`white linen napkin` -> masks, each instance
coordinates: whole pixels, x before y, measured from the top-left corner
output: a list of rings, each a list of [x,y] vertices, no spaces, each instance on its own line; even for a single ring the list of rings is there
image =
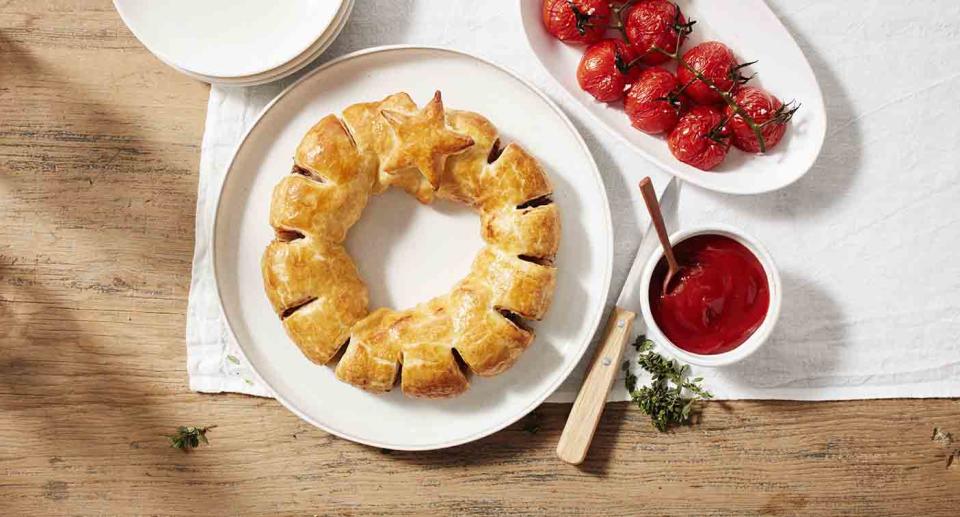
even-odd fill
[[[956,179],[960,134],[947,107],[960,101],[960,57],[929,51],[929,40],[922,32],[901,30],[904,13],[895,2],[870,4],[871,17],[853,30],[831,0],[808,1],[800,8],[785,0],[769,2],[803,48],[823,88],[828,112],[828,135],[821,157],[805,178],[781,191],[759,196],[728,196],[686,186],[680,196],[680,226],[714,222],[733,224],[747,230],[767,246],[780,267],[785,289],[782,316],[768,344],[745,361],[729,368],[693,371],[718,398],[819,400],[898,397],[960,397],[960,217],[960,184]],[[409,43],[449,46],[488,58],[521,74],[558,102],[584,136],[604,176],[614,220],[615,264],[608,306],[616,299],[647,219],[635,185],[646,174],[662,189],[667,177],[601,127],[545,73],[527,47],[515,8],[495,8],[486,2],[358,0],[347,27],[322,60],[374,45]],[[215,200],[234,147],[265,104],[296,78],[254,88],[211,88],[200,163],[195,252],[186,331],[190,388],[201,392],[237,392],[269,397],[269,390],[256,382],[236,344],[229,339],[214,292],[209,249]],[[583,363],[548,401],[573,401],[583,374]],[[863,57],[865,39],[876,43],[873,54],[885,56],[883,67]],[[952,2],[944,1],[928,10],[959,18]],[[619,379],[609,400],[628,398]]]

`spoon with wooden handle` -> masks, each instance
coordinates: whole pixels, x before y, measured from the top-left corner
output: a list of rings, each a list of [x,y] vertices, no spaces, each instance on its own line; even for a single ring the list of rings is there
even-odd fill
[[[662,290],[662,294],[666,295],[669,291],[668,287],[673,279],[680,272],[680,266],[674,254],[665,225],[659,202],[649,177],[645,177],[640,181],[639,186],[645,203],[658,237],[668,264],[668,270],[663,283]]]
[[[623,351],[632,334],[632,327],[645,296],[640,290],[640,282],[645,263],[659,243],[651,237],[654,231],[652,223],[644,235],[615,306],[612,311],[592,362],[569,415],[557,447],[557,454],[560,459],[571,464],[579,464],[584,460],[598,425],[608,393],[620,370]],[[661,206],[667,218],[666,222],[668,226],[673,222],[681,183],[676,178],[672,178],[661,196]],[[649,177],[641,181],[641,189],[650,184]],[[660,225],[665,222],[661,216]]]

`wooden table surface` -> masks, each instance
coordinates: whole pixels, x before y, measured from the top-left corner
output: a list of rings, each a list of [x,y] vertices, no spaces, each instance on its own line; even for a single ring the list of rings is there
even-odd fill
[[[300,421],[274,401],[236,395],[211,396],[191,393],[186,388],[184,322],[190,276],[198,164],[208,87],[178,74],[152,57],[124,27],[108,1],[0,1],[0,515],[107,514],[237,514],[638,515],[960,515],[960,466],[945,468],[950,448],[930,439],[936,425],[960,436],[960,400],[895,400],[828,403],[736,402],[707,404],[702,425],[659,435],[638,410],[624,403],[608,406],[589,459],[580,469],[559,463],[553,453],[569,405],[545,405],[539,409],[540,431],[529,434],[522,422],[479,442],[448,450],[424,453],[391,453],[337,439]],[[181,425],[218,425],[210,433],[211,445],[189,455],[170,448],[162,435]]]

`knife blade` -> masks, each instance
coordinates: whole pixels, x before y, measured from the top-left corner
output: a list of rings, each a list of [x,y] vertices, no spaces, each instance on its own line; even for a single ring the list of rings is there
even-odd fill
[[[566,422],[557,447],[557,456],[566,463],[579,464],[584,460],[600,419],[608,393],[620,368],[620,361],[626,343],[632,334],[633,325],[641,306],[643,293],[638,292],[641,275],[646,262],[659,243],[652,221],[644,234],[615,306],[612,311],[592,362]],[[672,177],[660,198],[661,212],[668,232],[672,232],[676,225],[680,180]]]

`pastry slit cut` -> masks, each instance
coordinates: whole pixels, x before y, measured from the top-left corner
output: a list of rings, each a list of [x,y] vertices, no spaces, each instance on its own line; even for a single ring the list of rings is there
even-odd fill
[[[503,151],[503,147],[501,145],[500,139],[498,138],[494,141],[486,159],[487,164],[491,164],[499,158]]]
[[[305,234],[297,230],[292,229],[280,228],[276,228],[276,236],[277,240],[284,242],[290,242],[298,240],[305,238]]]
[[[548,194],[541,196],[537,197],[520,204],[515,207],[519,210],[522,210],[547,205],[553,203],[552,194]]]
[[[344,132],[347,136],[350,142],[353,149],[359,152],[359,148],[355,137],[352,131],[344,120],[338,118],[337,121]]]
[[[536,264],[541,266],[548,267],[553,267],[553,261],[548,257],[540,257],[529,255],[521,254],[517,256],[517,258],[524,261]]]
[[[496,312],[511,323],[517,328],[525,331],[529,332],[533,330],[526,325],[522,316],[514,312],[504,308],[497,307],[495,308]]]
[[[460,353],[456,348],[451,348],[452,354],[457,365],[461,372],[462,372],[466,375],[472,371],[469,366],[463,358]]]
[[[318,299],[317,297],[310,297],[299,303],[290,306],[283,310],[280,316],[281,320],[286,319],[303,307],[310,304]]]
[[[350,343],[350,339],[349,337],[342,343],[334,354],[327,363],[329,365],[333,365],[334,367],[338,363],[345,353],[346,350]]]
[[[300,166],[301,165],[294,164],[291,171],[292,174],[297,174],[308,178],[319,183],[326,183],[327,180],[319,176],[310,170]]]

